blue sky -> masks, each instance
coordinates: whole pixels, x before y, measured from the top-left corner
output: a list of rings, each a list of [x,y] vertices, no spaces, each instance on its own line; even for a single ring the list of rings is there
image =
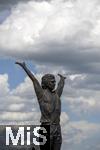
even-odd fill
[[[14,60],[6,59],[0,59],[0,74],[6,74],[7,73],[9,77],[9,80],[8,81],[11,89],[16,87],[19,83],[23,81],[25,76],[23,72],[20,72],[20,76],[19,77],[19,72],[17,67],[15,65],[15,61]]]
[[[22,69],[15,64],[16,60],[8,59],[4,59],[6,58],[2,59],[1,57],[0,62],[0,74],[8,74],[9,77],[8,80],[10,87],[10,89],[12,89],[19,85],[20,83],[24,81],[24,79],[26,76],[25,72],[20,70]],[[30,60],[30,62],[28,62],[26,61],[32,72],[36,73],[36,71],[35,67]]]
[[[26,124],[28,123],[32,124],[39,123],[40,113],[38,104],[32,83],[23,70],[19,66],[15,65],[15,60],[25,61],[28,67],[35,75],[41,83],[41,77],[46,73],[51,73],[55,75],[57,83],[59,80],[58,73],[64,74],[67,78],[62,97],[61,96],[62,103],[61,126],[62,126],[63,142],[62,150],[65,150],[66,146],[70,150],[99,150],[100,148],[100,10],[100,2],[97,0],[65,0],[67,1],[59,0],[53,0],[49,1],[43,0],[39,1],[29,0],[31,1],[23,0],[12,1],[14,0],[5,1],[1,0],[0,7],[0,105],[0,123],[22,123]]]

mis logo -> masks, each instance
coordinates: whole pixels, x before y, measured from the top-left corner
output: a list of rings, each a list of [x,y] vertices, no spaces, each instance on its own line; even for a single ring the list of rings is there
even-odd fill
[[[13,125],[13,126],[8,125],[10,126],[0,126],[0,141],[2,141],[0,145],[0,150],[15,149],[25,149],[36,150],[40,149],[43,150],[47,149],[49,150],[50,146],[50,127],[48,126],[31,125],[25,126]]]

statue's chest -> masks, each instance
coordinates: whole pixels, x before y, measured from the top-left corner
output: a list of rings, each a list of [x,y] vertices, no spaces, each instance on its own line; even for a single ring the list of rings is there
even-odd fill
[[[50,106],[52,110],[56,110],[60,109],[60,105],[61,105],[60,99],[57,94],[56,92],[52,93],[47,91],[44,93],[44,103],[46,103]]]

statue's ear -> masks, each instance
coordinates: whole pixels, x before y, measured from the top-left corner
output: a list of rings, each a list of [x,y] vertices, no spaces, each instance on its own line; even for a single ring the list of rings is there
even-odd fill
[[[50,81],[48,79],[46,85],[47,83],[47,87],[50,83]]]

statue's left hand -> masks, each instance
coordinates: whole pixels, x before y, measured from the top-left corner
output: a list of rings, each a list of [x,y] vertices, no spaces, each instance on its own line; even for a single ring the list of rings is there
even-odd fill
[[[64,75],[58,74],[59,77],[65,79],[67,78],[63,76]]]

